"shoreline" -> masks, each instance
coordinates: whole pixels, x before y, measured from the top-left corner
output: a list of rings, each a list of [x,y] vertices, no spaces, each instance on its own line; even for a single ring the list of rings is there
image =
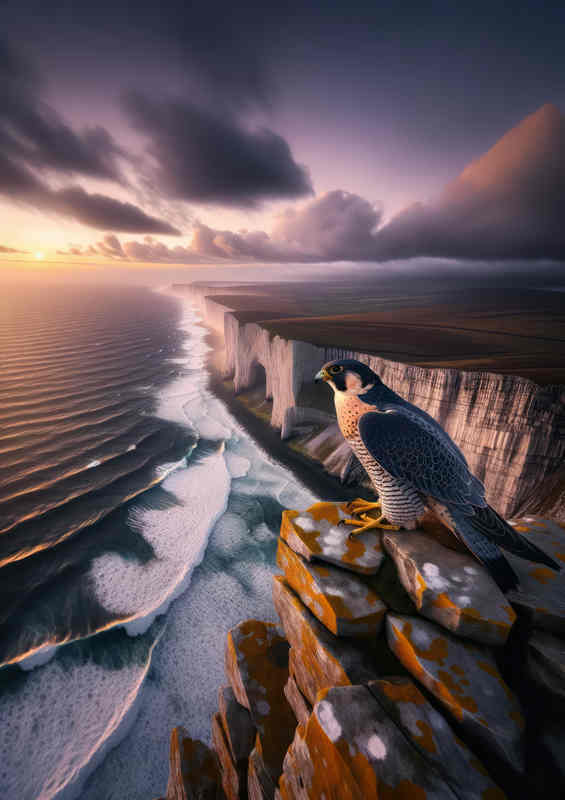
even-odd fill
[[[272,457],[291,472],[294,477],[322,500],[334,501],[349,500],[361,497],[371,500],[375,497],[365,487],[342,484],[339,479],[325,471],[322,464],[290,448],[280,437],[280,432],[264,422],[237,400],[237,396],[225,386],[217,365],[218,345],[224,341],[202,319],[199,323],[207,332],[204,340],[211,350],[206,357],[206,367],[208,374],[208,387],[214,396],[223,402],[228,410],[254,441]]]

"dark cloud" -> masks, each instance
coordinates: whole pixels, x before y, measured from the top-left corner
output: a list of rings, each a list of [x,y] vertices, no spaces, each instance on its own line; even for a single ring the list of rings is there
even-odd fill
[[[101,126],[89,127],[80,132],[76,132],[62,120],[58,113],[40,98],[41,83],[33,67],[23,59],[8,45],[0,39],[0,145],[3,156],[19,160],[28,166],[41,170],[54,170],[59,172],[115,181],[122,181],[116,158],[125,155],[108,132]]]
[[[77,185],[58,190],[53,190],[22,165],[9,160],[0,154],[0,195],[6,196],[12,201],[19,202],[46,211],[55,212],[64,216],[75,219],[88,226],[99,229],[135,233],[156,233],[170,235],[180,235],[180,231],[167,222],[148,215],[136,206],[101,194],[90,194]]]
[[[378,260],[406,258],[421,256],[474,259],[565,259],[565,123],[557,108],[547,104],[505,134],[493,148],[466,168],[457,179],[447,186],[437,202],[429,205],[415,204],[399,214],[380,230],[376,238],[374,253]]]
[[[120,243],[117,237],[107,237],[96,245],[97,253],[114,258],[126,258],[130,260],[164,263],[210,263],[227,262],[315,263],[369,258],[374,242],[372,231],[379,219],[379,214],[365,199],[347,192],[333,191],[314,199],[297,210],[288,210],[277,218],[271,236],[263,231],[234,231],[215,229],[200,223],[194,225],[190,245],[169,247],[147,235],[142,242],[128,241]]]
[[[115,158],[122,153],[108,132],[101,127],[89,128],[78,134],[63,122],[55,111],[42,102],[39,95],[40,81],[32,66],[22,59],[8,46],[0,41],[0,194],[12,201],[73,218],[88,226],[101,229],[134,233],[154,233],[178,235],[181,231],[167,222],[147,214],[135,205],[96,193],[89,193],[79,186],[73,185],[55,190],[51,188],[42,174],[46,170],[61,174],[73,174],[91,177],[120,180]]]
[[[135,128],[144,132],[149,138],[148,152],[156,164],[153,174],[154,183],[162,193],[173,197],[196,202],[252,207],[267,199],[303,197],[313,192],[307,168],[295,162],[288,144],[281,136],[266,128],[246,129],[238,118],[224,111],[220,114],[203,107],[174,101],[158,102],[136,93],[129,93],[124,99],[124,106]]]
[[[134,233],[155,233],[171,235],[180,235],[180,231],[165,221],[149,216],[136,206],[101,194],[89,194],[79,186],[49,192],[47,199],[48,206],[53,210],[67,216],[75,218],[80,222],[93,228]]]

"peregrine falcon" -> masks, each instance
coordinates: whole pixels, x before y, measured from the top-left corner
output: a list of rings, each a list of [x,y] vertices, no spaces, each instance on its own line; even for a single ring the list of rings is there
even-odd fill
[[[375,528],[394,530],[415,528],[427,509],[436,514],[488,570],[503,592],[516,587],[518,582],[515,572],[499,550],[499,546],[522,558],[542,563],[556,570],[560,569],[559,565],[545,553],[516,532],[486,501],[484,486],[470,471],[464,455],[440,425],[423,410],[406,401],[386,386],[368,366],[352,359],[330,361],[315,376],[316,381],[325,381],[333,390],[338,422],[342,433],[368,474],[379,498],[377,504],[357,499],[348,505],[350,513],[360,518],[345,521],[358,527],[356,533]],[[367,510],[378,508],[381,515],[376,519],[369,516]]]

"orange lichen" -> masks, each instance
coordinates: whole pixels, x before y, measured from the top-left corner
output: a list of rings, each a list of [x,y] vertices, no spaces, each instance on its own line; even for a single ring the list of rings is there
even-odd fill
[[[324,520],[329,522],[334,525],[338,523],[340,519],[338,508],[334,503],[328,502],[320,502],[313,505],[307,509],[307,513],[316,521],[320,521]]]
[[[255,620],[246,620],[228,634],[228,652],[231,663],[230,675],[237,673],[236,685],[241,684],[245,693],[246,705],[250,709],[253,721],[258,730],[263,750],[263,760],[271,773],[280,774],[283,759],[294,732],[296,721],[284,695],[283,689],[288,679],[288,644],[284,638],[279,635],[274,624]],[[235,653],[235,664],[231,653]],[[263,711],[263,702],[267,710]]]
[[[464,685],[468,685],[468,681],[457,681],[450,673],[445,670],[438,670],[438,678],[442,681],[440,685],[446,688],[450,697],[454,703],[463,709],[472,713],[478,712],[478,707],[474,699],[470,696],[464,694]],[[447,698],[447,693],[443,695]]]
[[[418,584],[416,591],[416,596],[415,600],[417,608],[419,609],[422,607],[423,595],[427,588],[427,584],[419,572],[416,575],[417,584]]]
[[[301,690],[312,705],[316,702],[316,695],[321,689],[334,686],[350,685],[351,681],[340,663],[315,635],[312,629],[305,620],[306,610],[300,601],[281,576],[275,576],[273,593],[276,599],[276,603],[293,609],[287,613],[292,616],[292,622],[288,627],[287,634],[292,645],[291,656],[291,664],[293,652],[300,663],[301,673],[305,678],[301,681],[297,681]],[[284,612],[279,611],[279,616],[284,616]]]
[[[432,606],[439,608],[446,608],[453,609],[459,611],[459,607],[454,603],[450,599],[446,593],[441,593],[432,599]]]
[[[395,638],[391,648],[408,671],[420,680],[448,707],[457,719],[462,720],[464,709],[471,711],[476,711],[476,706],[473,699],[464,695],[462,689],[446,670],[440,670],[439,675],[442,679],[438,680],[426,671],[418,659],[417,653],[421,655],[421,648],[417,648],[413,642],[407,638],[411,631],[411,623],[405,623],[402,632],[395,628]],[[441,649],[443,653],[442,662],[447,656],[447,640],[442,639],[444,645]],[[448,684],[455,688],[455,696],[451,692]]]
[[[426,660],[443,664],[448,654],[448,643],[446,637],[438,636],[432,640],[427,648],[418,646],[410,639],[410,643],[416,653],[422,658]],[[409,637],[412,632],[412,624],[408,622],[403,624],[403,633]]]
[[[459,665],[455,664],[454,663],[451,667],[451,670],[457,674],[461,676],[465,676],[465,672]]]
[[[334,580],[326,581],[337,573],[319,564],[307,563],[280,539],[277,554],[277,564],[284,570],[286,580],[313,614],[335,635],[375,635],[382,625],[385,609],[382,603],[373,613],[367,606],[364,610],[357,601],[352,608],[346,597],[332,591]],[[368,593],[371,597],[373,607],[380,603],[373,591],[368,589]],[[352,575],[347,576],[352,585],[359,579]],[[330,585],[330,591],[323,588]]]
[[[547,567],[540,566],[534,568],[530,570],[530,575],[540,582],[546,584],[552,581],[556,576],[558,574]]]
[[[365,800],[369,797],[377,797],[376,786],[372,795],[366,794],[358,784],[357,780],[350,768],[351,761],[347,747],[343,754],[341,749],[333,742],[328,737],[318,721],[316,714],[312,714],[307,724],[304,737],[305,743],[309,752],[309,759],[312,769],[308,791],[308,796],[315,798],[335,796],[335,787],[339,787],[340,800]],[[373,783],[377,782],[373,771]]]
[[[414,739],[422,748],[431,753],[437,753],[437,748],[435,743],[431,726],[425,720],[417,720],[416,724],[422,734],[418,735],[413,734]]]
[[[412,703],[416,705],[424,705],[426,701],[423,695],[411,681],[396,682],[392,682],[384,680],[380,680],[377,685],[389,699],[395,702],[401,702]]]

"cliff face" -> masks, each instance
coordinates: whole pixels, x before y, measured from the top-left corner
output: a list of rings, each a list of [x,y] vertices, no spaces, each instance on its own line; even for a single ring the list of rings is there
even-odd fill
[[[524,512],[524,503],[549,476],[560,468],[565,456],[565,386],[540,386],[524,378],[484,372],[462,372],[454,369],[426,368],[390,361],[374,355],[332,347],[321,347],[272,335],[259,324],[241,322],[230,308],[214,301],[209,288],[198,286],[190,291],[204,321],[225,337],[223,375],[233,378],[236,393],[257,383],[257,364],[265,369],[266,397],[272,400],[271,425],[280,429],[282,438],[287,438],[306,423],[327,426],[310,444],[310,454],[321,459],[328,471],[345,479],[353,463],[352,454],[336,429],[330,409],[323,411],[304,397],[321,396],[327,387],[313,388],[313,377],[323,363],[336,358],[354,358],[367,364],[397,393],[435,417],[463,451],[474,474],[485,483],[487,499],[502,514],[509,517],[519,509]],[[226,292],[223,287],[213,293]]]

